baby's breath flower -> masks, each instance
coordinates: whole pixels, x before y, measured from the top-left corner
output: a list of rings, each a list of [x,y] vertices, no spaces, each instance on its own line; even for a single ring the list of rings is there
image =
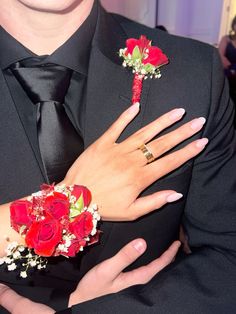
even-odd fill
[[[20,257],[21,255],[22,254],[18,251],[15,251],[13,254],[13,258],[16,259]]]
[[[9,271],[12,271],[16,269],[17,267],[15,263],[12,263],[7,266],[7,267]]]
[[[35,267],[37,264],[38,263],[34,260],[33,260],[29,262],[29,264],[31,267]]]
[[[27,272],[25,271],[21,271],[20,273],[20,277],[23,278],[27,278]]]
[[[7,264],[11,264],[12,263],[12,259],[8,257],[5,258],[5,263]]]

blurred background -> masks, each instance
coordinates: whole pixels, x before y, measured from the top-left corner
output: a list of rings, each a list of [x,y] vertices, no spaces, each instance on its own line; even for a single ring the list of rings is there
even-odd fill
[[[217,46],[223,36],[229,33],[231,22],[236,13],[236,0],[101,0],[104,7],[109,11],[119,13],[148,26],[155,27],[158,25],[164,25],[170,33],[199,40]]]

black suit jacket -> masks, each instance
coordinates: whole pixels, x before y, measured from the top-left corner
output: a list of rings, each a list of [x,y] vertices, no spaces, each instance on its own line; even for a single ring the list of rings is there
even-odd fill
[[[207,118],[207,124],[203,131],[193,138],[205,136],[209,138],[210,142],[206,150],[193,161],[190,161],[149,188],[143,193],[147,194],[163,189],[173,189],[184,194],[184,198],[134,222],[120,223],[103,223],[102,227],[103,233],[100,244],[89,248],[80,263],[79,270],[73,262],[63,261],[49,267],[49,272],[45,274],[36,274],[28,281],[15,280],[13,274],[1,273],[2,281],[9,283],[17,290],[33,299],[54,306],[56,310],[65,307],[68,294],[82,275],[95,264],[111,256],[130,240],[141,236],[148,242],[148,250],[131,268],[144,264],[161,254],[178,235],[181,218],[185,226],[193,253],[189,256],[183,256],[151,281],[148,285],[127,290],[118,294],[105,297],[73,307],[72,313],[213,313],[233,313],[236,309],[235,293],[236,289],[236,196],[234,192],[236,181],[233,170],[236,163],[234,131],[232,126],[233,112],[218,55],[214,48],[198,42],[169,35],[161,31],[148,28],[116,15],[108,14],[99,7],[99,17],[90,58],[87,92],[86,115],[84,138],[87,146],[100,136],[125,108],[130,105],[133,73],[122,67],[117,52],[121,47],[125,47],[125,40],[130,37],[138,37],[143,33],[165,52],[170,60],[170,64],[162,68],[162,78],[158,80],[145,80],[143,88],[140,114],[129,126],[122,135],[120,141],[144,125],[173,108],[182,107],[186,109],[186,116],[178,126],[195,117],[203,116]],[[1,178],[0,186],[1,204],[37,190],[44,179],[35,145],[35,132],[23,129],[21,119],[27,119],[14,104],[5,81],[1,75],[0,82],[1,99],[0,110]]]

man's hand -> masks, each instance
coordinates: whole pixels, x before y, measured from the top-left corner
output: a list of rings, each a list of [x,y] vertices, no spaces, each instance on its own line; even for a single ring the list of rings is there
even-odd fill
[[[152,211],[161,207],[167,203],[178,200],[182,195],[172,190],[159,191],[151,195],[143,197],[139,197],[140,193],[157,180],[179,167],[187,161],[201,152],[207,143],[207,139],[201,139],[193,142],[178,151],[162,156],[164,154],[177,145],[195,134],[201,129],[205,122],[204,118],[195,119],[187,123],[173,131],[152,140],[155,136],[174,123],[182,118],[184,111],[183,109],[175,109],[167,113],[141,129],[122,142],[118,144],[116,142],[122,132],[131,121],[132,121],[139,111],[138,104],[132,106],[121,115],[108,130],[79,157],[68,172],[65,178],[64,183],[68,185],[77,184],[81,184],[87,186],[92,192],[93,198],[93,202],[97,204],[99,208],[99,212],[103,220],[116,221],[129,221],[134,220]],[[156,160],[148,164],[145,155],[139,148],[145,143]]]
[[[0,305],[10,312],[8,313],[15,314],[52,314],[56,312],[51,308],[43,304],[37,303],[30,300],[19,295],[14,291],[6,286],[2,284],[0,284]]]
[[[123,273],[122,271],[144,253],[146,249],[146,242],[142,239],[137,239],[132,241],[125,246],[113,257],[99,264],[90,270],[80,281],[75,291],[71,294],[68,307],[103,295],[114,293],[134,285],[147,283],[149,281],[159,272],[165,267],[172,262],[178,250],[180,245],[179,241],[174,242],[161,256],[147,265],[128,272]],[[0,284],[0,305],[7,309],[11,314],[51,314],[56,312],[52,309],[45,305],[33,302],[26,298],[22,297],[9,288],[4,285]]]
[[[122,248],[116,255],[109,259],[104,261],[93,268],[82,278],[78,285],[76,290],[72,293],[69,302],[69,306],[96,298],[105,295],[118,292],[131,286],[139,284],[144,284],[148,282],[159,272],[165,267],[172,262],[180,246],[180,242],[176,241],[158,258],[146,265],[128,272],[121,272],[145,252],[146,248],[146,242],[142,239],[136,239],[131,242]]]

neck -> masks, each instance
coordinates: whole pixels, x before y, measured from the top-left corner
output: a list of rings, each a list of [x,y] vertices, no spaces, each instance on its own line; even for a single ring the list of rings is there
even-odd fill
[[[79,1],[78,4],[63,12],[51,12],[36,10],[29,7],[16,0],[1,0],[0,7],[0,19],[1,25],[6,31],[27,48],[38,55],[44,55],[53,53],[54,51],[70,38],[73,33],[78,29],[88,16],[92,8],[93,0],[87,0]]]

